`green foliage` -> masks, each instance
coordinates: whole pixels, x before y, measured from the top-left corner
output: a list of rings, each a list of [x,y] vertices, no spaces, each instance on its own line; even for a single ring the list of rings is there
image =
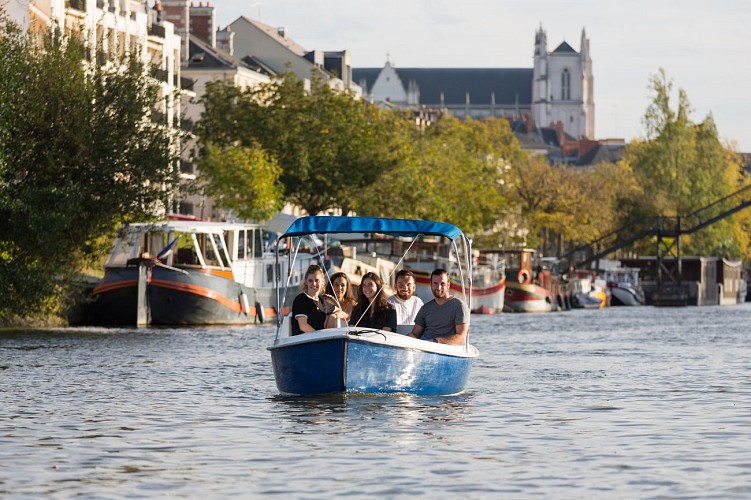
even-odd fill
[[[294,75],[287,73],[268,84],[243,90],[218,82],[208,85],[204,100],[204,112],[196,130],[203,145],[211,142],[223,147],[236,146],[251,147],[259,144],[282,169],[281,182],[284,187],[285,200],[301,207],[311,214],[340,207],[345,213],[352,208],[361,190],[375,182],[399,164],[400,156],[396,146],[400,139],[393,114],[356,99],[347,92],[340,92],[314,79],[308,92]],[[209,174],[208,184],[214,182]]]
[[[205,145],[204,154],[199,162],[199,170],[212,181],[206,186],[206,193],[214,198],[218,206],[232,210],[235,215],[244,220],[266,220],[281,208],[282,188],[278,181],[282,168],[260,147],[230,147],[224,150],[211,143]]]
[[[673,84],[662,70],[649,81],[653,99],[644,116],[644,123],[648,140],[633,143],[627,148],[625,161],[633,170],[643,190],[643,194],[631,203],[631,218],[653,218],[658,215],[685,216],[726,196],[740,187],[741,178],[738,167],[728,160],[728,153],[720,142],[715,124],[711,114],[697,125],[689,117],[692,110],[685,91],[679,89],[676,109],[672,107],[671,99]],[[736,220],[733,216],[710,226],[693,235],[683,238],[684,254],[713,255],[728,253],[738,255],[742,246],[734,236]],[[689,218],[685,223],[697,222]]]
[[[168,197],[164,187],[174,182],[175,138],[165,126],[148,120],[148,114],[158,105],[158,85],[147,78],[137,56],[103,67],[88,65],[89,52],[76,38],[50,32],[39,45],[10,25],[7,36],[0,38],[0,241],[1,255],[0,320],[11,312],[18,314],[32,313],[54,293],[57,280],[83,265],[101,250],[101,236],[112,232],[120,221],[148,216],[152,208]]]
[[[464,231],[479,238],[491,230],[508,207],[507,180],[510,163],[519,161],[524,155],[506,120],[491,119],[484,121],[467,120],[463,122],[448,116],[424,131],[411,127],[403,150],[409,153],[404,160],[388,177],[368,188],[358,209],[358,213],[399,217],[413,217],[425,219],[449,221],[462,227]]]

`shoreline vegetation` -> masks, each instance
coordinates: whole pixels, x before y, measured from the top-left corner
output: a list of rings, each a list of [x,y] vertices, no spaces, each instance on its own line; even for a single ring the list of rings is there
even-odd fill
[[[117,228],[127,222],[153,220],[156,212],[175,212],[180,197],[200,189],[239,219],[264,221],[289,202],[312,214],[336,211],[361,215],[446,221],[466,229],[476,248],[534,247],[545,255],[558,255],[635,220],[690,213],[750,183],[733,145],[723,145],[711,114],[695,123],[688,97],[660,70],[648,82],[651,101],[644,115],[645,137],[627,144],[622,160],[584,168],[552,163],[523,149],[506,119],[466,120],[445,116],[429,127],[417,127],[411,114],[377,106],[313,80],[309,90],[289,72],[259,87],[240,89],[215,81],[203,97],[204,113],[192,128],[199,148],[194,161],[202,176],[191,186],[178,180],[178,153],[185,134],[179,127],[164,127],[156,83],[136,57],[117,60],[118,71],[111,66],[84,66],[94,52],[73,37],[47,33],[39,43],[10,25],[0,40],[0,282],[0,325],[48,323],[57,318],[64,322],[70,310],[70,287],[81,269],[100,269]],[[751,211],[745,210],[682,239],[683,254],[729,256],[746,261],[751,254]],[[655,255],[655,241],[637,241],[627,250],[640,255]]]

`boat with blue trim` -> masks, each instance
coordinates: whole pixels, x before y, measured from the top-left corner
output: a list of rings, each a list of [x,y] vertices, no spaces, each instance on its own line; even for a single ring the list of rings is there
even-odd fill
[[[277,317],[277,333],[273,343],[269,348],[277,387],[283,394],[312,395],[334,393],[407,393],[422,395],[447,395],[461,393],[465,388],[472,364],[479,354],[477,349],[466,341],[464,345],[448,345],[416,339],[399,333],[352,325],[320,330],[292,336],[290,325],[294,318],[280,313]],[[292,238],[298,244],[310,235],[374,233],[411,238],[413,242],[425,236],[445,238],[449,241],[462,264],[463,291],[471,308],[472,295],[470,291],[472,275],[471,242],[457,227],[446,223],[417,220],[334,216],[311,216],[297,219],[279,239]],[[289,280],[285,285],[280,284],[280,297],[288,297]],[[293,252],[292,263],[297,255]]]

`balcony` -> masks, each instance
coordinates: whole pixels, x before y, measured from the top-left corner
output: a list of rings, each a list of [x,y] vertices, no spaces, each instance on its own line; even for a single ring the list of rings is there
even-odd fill
[[[161,25],[156,23],[152,23],[149,27],[148,32],[149,35],[158,37],[163,38],[167,37],[166,36],[165,28]]]
[[[71,8],[82,12],[86,12],[86,0],[65,0],[65,4],[67,8]]]

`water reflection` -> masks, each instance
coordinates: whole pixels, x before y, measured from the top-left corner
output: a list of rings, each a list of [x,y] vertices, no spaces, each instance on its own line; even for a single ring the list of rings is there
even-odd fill
[[[273,413],[281,419],[304,425],[320,425],[338,421],[344,417],[351,422],[376,420],[379,425],[391,426],[396,425],[409,427],[442,422],[460,422],[465,419],[472,402],[472,393],[465,393],[457,396],[417,396],[410,394],[337,394],[317,396],[298,396],[276,395],[269,397],[268,401],[272,404]]]

